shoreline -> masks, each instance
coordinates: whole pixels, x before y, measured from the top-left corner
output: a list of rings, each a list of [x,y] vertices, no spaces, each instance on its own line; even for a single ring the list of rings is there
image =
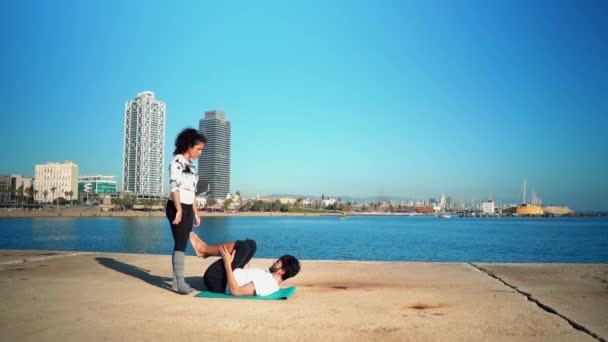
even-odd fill
[[[114,211],[110,212],[102,211],[62,210],[56,212],[53,210],[34,210],[30,211],[22,210],[0,211],[0,218],[41,218],[64,217],[165,217],[165,211],[148,211],[150,212],[132,210],[128,211]],[[250,216],[269,217],[275,216],[279,217],[292,216],[341,216],[341,214],[335,213],[301,213],[279,212],[228,212],[199,212],[200,217],[246,217]]]
[[[99,211],[89,207],[85,210],[63,208],[57,211],[53,209],[39,210],[0,210],[0,218],[26,218],[85,217],[89,218],[94,217],[165,217],[165,211],[139,211],[135,210],[121,211]],[[213,212],[203,211],[199,213],[201,218],[208,217],[312,217],[329,216],[340,217],[345,216],[341,213],[318,213],[286,212],[223,212],[219,211]],[[608,216],[608,213],[578,213],[574,215],[550,216],[485,216],[465,217],[468,218],[493,218],[497,219],[506,218],[533,218],[586,217],[603,217]],[[351,217],[357,216],[378,217],[393,217],[397,216],[414,217],[435,217],[435,214],[410,213],[393,213],[353,212],[345,215]]]
[[[56,212],[54,209],[38,210],[0,210],[0,218],[41,218],[64,217],[165,217],[165,211],[140,211],[136,210],[120,211],[99,211],[94,208],[87,208],[84,210],[78,209],[62,208]],[[213,212],[205,211],[199,211],[200,217],[290,217],[304,217],[333,216],[338,217],[345,216],[341,213],[321,213],[283,212],[227,212],[217,211]],[[434,215],[411,213],[367,213],[348,213],[348,216],[436,216]]]

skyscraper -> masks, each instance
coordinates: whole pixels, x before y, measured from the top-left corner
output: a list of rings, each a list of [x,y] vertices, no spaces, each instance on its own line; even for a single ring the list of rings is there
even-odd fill
[[[207,196],[210,199],[225,199],[230,189],[230,152],[231,130],[230,122],[225,119],[225,112],[217,110],[205,112],[205,117],[199,121],[199,129],[207,139],[207,143],[199,160],[198,167],[199,177],[199,181],[205,181],[209,183],[209,192]]]
[[[161,196],[163,191],[164,173],[164,151],[165,131],[166,103],[155,99],[155,94],[150,91],[145,91],[138,94],[136,98],[125,103],[125,119],[122,187],[123,191],[130,191],[136,196],[145,198]]]

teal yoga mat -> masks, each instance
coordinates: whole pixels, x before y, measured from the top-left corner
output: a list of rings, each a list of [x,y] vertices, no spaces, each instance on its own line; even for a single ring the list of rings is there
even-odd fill
[[[209,298],[214,298],[237,299],[246,299],[269,300],[285,300],[291,297],[295,291],[297,287],[294,286],[286,288],[283,288],[276,292],[266,296],[236,296],[228,295],[224,293],[218,293],[206,291],[199,293],[194,297]]]

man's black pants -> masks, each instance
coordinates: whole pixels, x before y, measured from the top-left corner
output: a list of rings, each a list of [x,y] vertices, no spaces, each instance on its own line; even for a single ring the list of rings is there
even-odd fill
[[[222,257],[208,267],[203,278],[208,290],[212,292],[223,293],[226,291],[227,279],[227,275]],[[240,240],[236,241],[234,248],[236,251],[232,264],[232,269],[242,268],[251,260],[257,249],[257,245],[255,241],[250,239]]]

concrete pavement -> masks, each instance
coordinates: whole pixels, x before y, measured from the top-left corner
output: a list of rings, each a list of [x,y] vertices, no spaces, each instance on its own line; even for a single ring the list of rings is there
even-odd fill
[[[171,256],[160,255],[30,251],[0,251],[0,338],[5,341],[80,341],[84,340],[137,341],[213,340],[276,341],[323,341],[594,341],[607,339],[608,295],[608,265],[544,264],[490,264],[387,262],[303,261],[301,274],[283,284],[299,286],[297,292],[288,301],[265,301],[206,299],[178,295],[166,288],[171,276]],[[202,289],[202,272],[215,258],[186,257],[186,279],[194,288]],[[255,259],[251,266],[267,268],[273,260]]]

